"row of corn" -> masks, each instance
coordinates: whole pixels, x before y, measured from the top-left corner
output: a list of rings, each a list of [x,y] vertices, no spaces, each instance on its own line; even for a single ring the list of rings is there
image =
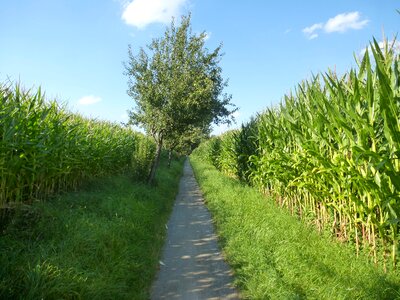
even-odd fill
[[[56,101],[50,102],[46,101],[44,96],[40,89],[35,92],[22,90],[19,85],[3,84],[0,87],[0,208],[6,208],[16,203],[30,201],[48,196],[58,192],[76,188],[80,184],[91,178],[117,173],[127,170],[131,166],[134,146],[144,138],[131,130],[109,122],[93,120],[69,112],[64,108],[59,106]]]
[[[286,96],[278,107],[268,109],[239,130],[230,131],[219,137],[209,140],[197,150],[198,154],[209,158],[217,168],[232,176],[240,179],[259,188],[265,193],[273,196],[280,205],[286,207],[294,214],[313,223],[321,230],[328,230],[340,240],[353,243],[357,253],[362,250],[370,254],[374,261],[383,265],[385,269],[395,267],[399,249],[400,193],[400,57],[388,41],[382,50],[375,39],[361,60],[357,62],[358,67],[339,77],[331,71],[300,83],[294,93]]]

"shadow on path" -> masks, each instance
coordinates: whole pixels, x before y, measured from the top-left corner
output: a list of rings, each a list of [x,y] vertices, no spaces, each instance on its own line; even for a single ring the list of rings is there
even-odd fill
[[[160,299],[239,299],[238,294],[232,284],[233,278],[229,267],[224,261],[219,249],[210,214],[204,204],[203,199],[188,159],[186,159],[184,167],[184,173],[181,179],[179,191],[172,214],[168,223],[168,232],[167,241],[163,250],[162,262],[158,276],[152,287],[151,294],[151,299],[155,300]]]

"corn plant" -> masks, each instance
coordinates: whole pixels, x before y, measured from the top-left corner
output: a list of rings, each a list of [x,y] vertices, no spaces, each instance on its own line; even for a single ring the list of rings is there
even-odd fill
[[[383,50],[374,39],[361,60],[357,61],[358,67],[341,76],[331,71],[315,76],[310,80],[300,83],[293,94],[286,95],[279,106],[268,109],[257,117],[252,133],[248,134],[246,125],[239,131],[226,134],[218,138],[220,148],[211,155],[219,168],[229,174],[244,179],[240,172],[245,171],[247,180],[265,193],[274,197],[279,205],[286,207],[294,214],[315,224],[319,230],[329,230],[341,241],[354,243],[357,253],[362,250],[370,253],[375,263],[381,262],[386,269],[390,253],[392,266],[396,266],[399,243],[400,201],[400,57],[387,42]],[[246,148],[249,143],[256,146]],[[245,157],[245,163],[239,160]]]
[[[0,208],[6,208],[20,202],[30,202],[35,199],[42,198],[58,192],[75,188],[83,182],[92,178],[125,171],[130,168],[133,148],[136,142],[137,134],[131,130],[109,122],[93,120],[68,112],[64,107],[60,107],[56,101],[48,102],[39,88],[36,92],[23,90],[19,84],[1,84],[0,89]]]
[[[132,158],[131,162],[132,166],[132,174],[134,179],[143,181],[147,181],[150,174],[151,166],[156,150],[154,142],[150,138],[143,135],[138,134],[137,137],[132,154]]]

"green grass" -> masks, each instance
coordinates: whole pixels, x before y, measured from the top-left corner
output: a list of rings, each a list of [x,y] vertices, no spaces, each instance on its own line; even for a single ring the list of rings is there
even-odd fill
[[[178,188],[179,179],[182,171],[182,161],[173,163],[171,169],[167,169],[164,162],[158,171],[157,186],[153,187],[133,182],[128,176],[120,176],[96,181],[78,192],[63,195],[21,210],[3,230],[0,234],[0,299],[148,299],[150,286],[158,268],[158,261],[166,232],[165,228]]]
[[[224,252],[236,275],[236,283],[245,298],[252,299],[400,299],[400,276],[393,273],[385,275],[381,269],[373,266],[367,257],[356,257],[351,247],[334,241],[329,237],[318,234],[314,229],[307,226],[263,196],[253,188],[225,176],[198,156],[192,155],[191,162],[208,206],[213,216]]]

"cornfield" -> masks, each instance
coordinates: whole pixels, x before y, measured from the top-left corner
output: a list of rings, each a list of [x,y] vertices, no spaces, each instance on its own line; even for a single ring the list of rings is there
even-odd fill
[[[400,190],[400,58],[388,41],[382,50],[375,39],[355,68],[341,76],[331,71],[315,76],[310,80],[302,82],[292,94],[286,95],[278,107],[268,109],[240,130],[227,133],[202,144],[197,154],[208,156],[217,168],[232,176],[239,178],[257,187],[265,193],[274,197],[279,204],[298,216],[315,224],[319,230],[328,230],[341,241],[353,243],[358,255],[361,250],[369,253],[375,262],[383,265],[385,269],[395,267],[399,250]]]
[[[132,151],[138,137],[134,131],[109,122],[92,120],[83,117],[69,112],[64,108],[59,106],[56,101],[48,102],[39,88],[36,92],[25,91],[17,84],[1,84],[0,89],[0,208],[6,208],[18,202],[29,202],[35,199],[42,198],[58,192],[76,188],[79,184],[91,178],[120,172],[126,170],[131,166]]]

